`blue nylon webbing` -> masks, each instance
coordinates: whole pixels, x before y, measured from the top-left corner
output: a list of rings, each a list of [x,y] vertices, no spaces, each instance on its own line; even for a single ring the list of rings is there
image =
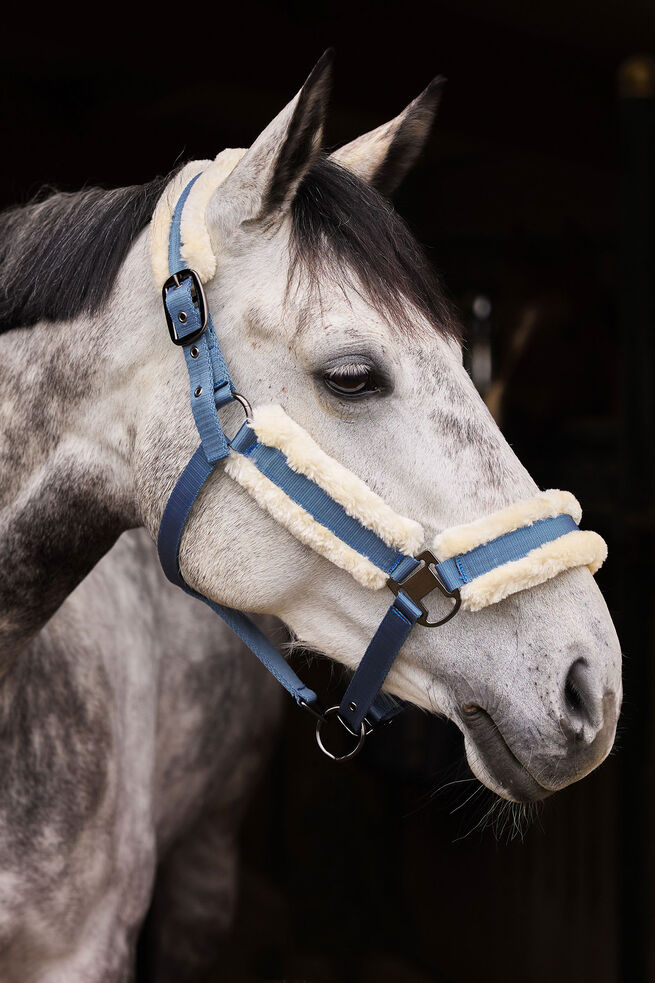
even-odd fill
[[[194,343],[183,346],[189,377],[191,403],[201,442],[177,482],[169,498],[162,517],[158,538],[158,555],[167,578],[192,596],[204,602],[229,625],[297,702],[317,703],[317,696],[309,687],[305,686],[283,657],[260,630],[244,613],[216,603],[195,591],[184,581],[179,569],[179,550],[183,530],[197,496],[214,469],[216,462],[229,454],[229,447],[220,425],[217,408],[232,400],[232,384],[218,343],[210,315],[206,330]],[[178,337],[193,335],[200,325],[199,311],[192,302],[190,280],[183,280],[178,287],[171,287],[164,301],[177,329]],[[183,208],[197,176],[185,188],[174,210],[169,239],[169,268],[172,275],[185,267],[181,254],[180,224]],[[188,319],[181,324],[177,316],[183,309]],[[203,390],[199,396],[194,395],[198,388]]]
[[[183,352],[189,376],[189,393],[192,410],[203,448],[209,461],[214,462],[226,457],[230,450],[215,409],[232,401],[232,383],[216,337],[212,319],[210,314],[206,330],[195,342],[183,345]],[[165,305],[180,337],[191,336],[197,332],[201,325],[199,308],[194,305],[191,296],[191,282],[188,278],[166,292]],[[177,203],[172,216],[168,255],[170,274],[180,272],[185,266],[181,253],[181,220],[184,206],[192,187],[200,175],[196,175],[186,186]],[[178,315],[183,311],[187,320],[180,325]]]
[[[181,537],[192,507],[201,489],[214,470],[214,465],[208,462],[201,445],[191,458],[170,495],[161,521],[158,539],[158,553],[163,570],[169,579],[191,596],[202,601],[224,620],[298,703],[302,702],[312,705],[317,704],[317,694],[303,683],[284,658],[255,624],[242,612],[214,602],[189,587],[180,573],[178,560]],[[359,699],[371,723],[378,723],[389,719],[402,709],[402,704],[392,700],[384,694],[378,694],[379,685],[364,696],[365,689],[361,679],[358,691],[364,694]],[[363,683],[371,676],[371,657],[366,658],[373,645],[378,652],[380,645],[379,629],[362,661],[365,671]],[[384,632],[391,647],[398,638],[398,647],[387,649],[390,666],[406,635],[398,636],[388,631]],[[359,677],[357,672],[351,684]]]
[[[189,461],[169,496],[162,518],[158,536],[158,552],[160,561],[165,574],[169,580],[186,590],[187,586],[180,573],[178,560],[181,537],[190,512],[199,492],[214,469],[213,465],[208,462],[202,446],[199,446]]]
[[[243,613],[212,601],[189,587],[180,574],[178,559],[181,538],[189,514],[199,492],[214,469],[214,465],[208,462],[201,445],[193,455],[176,484],[169,498],[163,514],[158,537],[158,553],[162,567],[168,579],[192,596],[204,602],[229,625],[266,667],[294,698],[298,702],[303,701],[311,704],[317,702],[317,696],[311,689],[305,686],[283,657],[254,623]]]
[[[233,388],[228,370],[218,342],[211,315],[209,313],[208,324],[205,334],[213,371],[216,391],[221,393],[220,400],[216,400],[217,407],[231,401],[231,392]],[[180,270],[186,266],[181,253],[181,220],[184,206],[192,187],[200,176],[200,174],[194,177],[187,185],[181,195],[174,210],[169,238],[169,248],[168,252],[169,270],[171,274]]]
[[[245,424],[231,442],[231,447],[250,459],[263,474],[325,527],[335,534],[342,541],[389,574],[396,569],[404,558],[403,553],[388,545],[375,533],[364,526],[311,479],[291,469],[283,452],[258,442],[252,428]]]
[[[441,562],[436,565],[437,572],[447,589],[451,591],[503,564],[521,559],[534,549],[579,528],[571,516],[567,514],[561,514],[555,517],[539,520],[530,525],[505,534],[492,541],[463,554]]]
[[[338,713],[340,717],[351,729],[354,733],[358,733],[364,718],[368,717],[372,694],[378,694],[402,646],[422,612],[410,598],[400,592],[382,620],[343,696]]]
[[[200,176],[200,173],[188,182],[181,194],[177,202],[173,214],[169,236],[168,255],[169,274],[173,274],[185,266],[181,254],[181,219],[185,203],[193,186]]]
[[[298,702],[317,703],[316,694],[304,685],[277,650],[245,614],[211,601],[189,587],[181,576],[178,559],[181,537],[193,504],[217,462],[230,452],[215,410],[231,400],[233,387],[216,336],[210,314],[206,330],[193,344],[193,357],[191,343],[182,346],[189,375],[190,400],[201,442],[175,486],[166,506],[159,531],[158,550],[164,572],[171,581],[206,604],[227,623]],[[350,516],[320,488],[308,479],[291,471],[283,455],[268,448],[253,446],[252,453],[258,467],[289,494],[349,545],[389,572],[400,566],[407,574],[416,561],[387,546],[381,539]],[[356,686],[361,708],[373,724],[389,719],[402,709],[402,704],[378,692],[389,669],[382,669],[380,658],[384,647],[385,665],[391,665],[412,624],[401,612],[404,603],[402,597],[396,599],[369,646],[362,661],[363,671],[356,673],[351,684]],[[191,283],[187,280],[167,292],[165,302],[179,337],[192,336],[199,327],[199,311],[192,302]],[[174,210],[169,241],[169,266],[171,274],[185,268],[181,253],[180,223],[184,205],[197,176],[186,186]],[[180,325],[178,315],[183,310],[188,319]]]

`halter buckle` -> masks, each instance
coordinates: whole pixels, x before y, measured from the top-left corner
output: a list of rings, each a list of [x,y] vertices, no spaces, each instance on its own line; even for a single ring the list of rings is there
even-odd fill
[[[206,329],[209,319],[209,311],[203,287],[199,276],[194,270],[186,268],[178,271],[168,278],[162,287],[162,295],[166,320],[171,341],[178,346],[185,346],[199,339]],[[180,336],[177,332],[176,326],[166,303],[168,292],[172,289],[180,287],[185,280],[191,280],[192,286],[192,300],[200,316],[201,326],[197,331]]]
[[[449,592],[440,579],[434,567],[438,561],[431,552],[426,550],[416,557],[417,561],[422,561],[422,565],[410,574],[400,584],[392,578],[387,579],[387,585],[395,597],[401,591],[409,597],[422,611],[421,616],[417,619],[417,623],[425,627],[435,627],[442,626],[456,615],[461,605],[461,598],[459,588]],[[427,609],[421,601],[436,587],[444,597],[451,599],[455,602],[447,615],[437,622],[429,622]]]

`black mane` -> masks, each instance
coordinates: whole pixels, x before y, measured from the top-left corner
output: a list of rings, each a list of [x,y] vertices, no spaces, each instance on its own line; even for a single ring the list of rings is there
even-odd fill
[[[320,157],[302,181],[292,204],[292,272],[300,264],[318,286],[322,277],[331,275],[339,283],[344,278],[364,291],[370,302],[400,328],[411,334],[417,312],[443,334],[458,338],[459,328],[451,306],[444,295],[437,275],[406,224],[394,210],[390,202],[347,170],[326,157]]]
[[[25,206],[13,208],[0,214],[0,333],[43,320],[58,321],[97,311],[105,302],[133,241],[150,220],[157,202],[172,175],[142,185],[113,190],[91,188],[75,193],[51,193]],[[435,273],[407,227],[386,199],[339,165],[321,156],[302,181],[292,204],[292,272],[301,263],[318,286],[322,277],[349,278],[357,289],[363,289],[371,302],[402,329],[411,330],[413,317],[417,311],[445,335],[457,336],[457,324]]]
[[[22,326],[30,326],[43,319],[53,321],[70,319],[82,313],[97,311],[105,301],[132,243],[151,218],[156,204],[171,176],[144,185],[112,190],[92,188],[73,193],[51,193],[25,206],[10,209],[0,214],[0,333]]]

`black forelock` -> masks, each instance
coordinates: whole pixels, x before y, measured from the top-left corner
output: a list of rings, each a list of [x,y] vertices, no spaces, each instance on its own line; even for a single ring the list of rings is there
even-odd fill
[[[422,316],[443,335],[459,338],[458,323],[451,306],[444,294],[437,274],[406,224],[395,211],[389,201],[346,169],[322,155],[316,161],[301,183],[292,204],[291,278],[301,267],[318,287],[325,276],[346,277],[357,288],[362,289],[370,302],[394,324],[407,333],[415,329],[417,315]]]

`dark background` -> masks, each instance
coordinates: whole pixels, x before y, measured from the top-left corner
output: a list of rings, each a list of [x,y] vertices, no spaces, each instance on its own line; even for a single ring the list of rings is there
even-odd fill
[[[655,53],[655,8],[650,0],[598,3],[570,0],[531,4],[514,0],[438,0],[428,6],[315,1],[306,3],[157,7],[101,7],[40,13],[32,6],[5,8],[2,26],[2,173],[0,205],[24,201],[47,182],[65,189],[138,183],[166,172],[182,159],[211,157],[225,146],[246,146],[294,93],[326,45],[337,48],[336,80],[327,140],[336,145],[393,116],[439,72],[450,78],[437,128],[421,163],[396,198],[399,209],[429,248],[463,314],[471,356],[492,346],[495,408],[516,451],[542,486],[572,488],[585,506],[586,523],[608,538],[611,559],[599,576],[625,649],[625,704],[616,751],[599,772],[547,802],[521,838],[506,814],[482,821],[494,799],[472,782],[442,786],[469,777],[455,728],[412,712],[374,740],[354,764],[339,769],[318,757],[306,719],[290,710],[279,748],[246,822],[241,904],[220,978],[328,981],[586,981],[639,983],[655,978],[652,926],[652,706],[653,402],[655,120],[652,67],[626,58]],[[482,295],[492,303],[490,318],[475,318],[472,303]],[[330,686],[330,673],[320,665],[312,668],[317,686]]]

